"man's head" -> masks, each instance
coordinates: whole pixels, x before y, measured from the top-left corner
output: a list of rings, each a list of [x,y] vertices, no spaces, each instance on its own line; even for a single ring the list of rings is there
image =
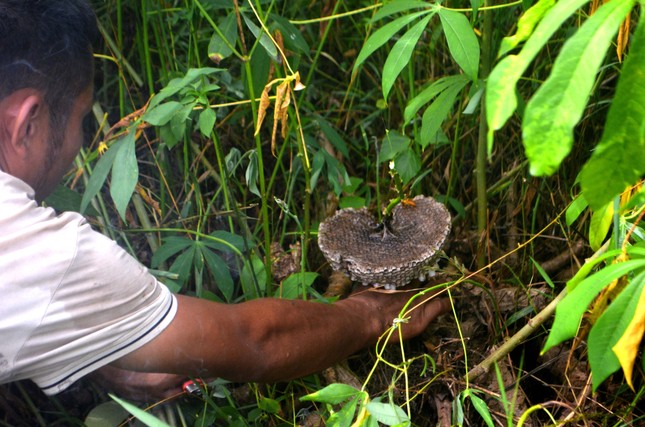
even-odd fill
[[[98,34],[95,15],[86,0],[0,0],[0,102],[7,108],[11,106],[9,102],[13,98],[30,100],[27,119],[48,117],[48,154],[45,159],[51,167],[57,160],[57,154],[65,140],[70,115],[78,98],[92,88],[93,70],[92,45]],[[15,123],[5,117],[0,123],[0,169],[6,170],[12,166],[6,164],[13,159],[6,145],[11,139],[12,132],[8,128],[9,123]],[[35,131],[33,124],[25,123],[23,131]],[[16,114],[18,109],[14,106],[15,115],[7,117],[25,118]],[[24,136],[13,130],[14,139]]]

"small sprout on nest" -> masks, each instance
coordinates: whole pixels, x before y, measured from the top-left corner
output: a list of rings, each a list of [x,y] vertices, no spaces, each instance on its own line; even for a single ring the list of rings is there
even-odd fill
[[[377,223],[372,215],[364,208],[358,210],[350,208],[341,210],[320,224],[318,239],[320,248],[334,270],[346,273],[352,280],[376,286],[385,286],[388,290],[405,285],[415,278],[427,277],[433,263],[450,230],[450,214],[444,205],[429,197],[418,196],[413,199],[413,204],[397,204],[383,223]]]

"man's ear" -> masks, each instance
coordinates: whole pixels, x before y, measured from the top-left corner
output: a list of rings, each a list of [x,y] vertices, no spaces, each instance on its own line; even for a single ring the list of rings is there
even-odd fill
[[[5,113],[7,116],[5,121],[10,144],[15,153],[22,156],[27,155],[30,149],[39,149],[34,146],[40,144],[41,138],[46,137],[48,126],[48,116],[43,96],[40,91],[33,89],[22,89],[15,92],[5,99],[7,101]]]

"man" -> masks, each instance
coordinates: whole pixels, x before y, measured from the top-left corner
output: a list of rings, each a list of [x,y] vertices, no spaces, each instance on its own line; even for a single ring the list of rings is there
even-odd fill
[[[226,305],[170,293],[146,269],[108,238],[93,231],[80,215],[73,213],[58,214],[38,204],[48,195],[66,171],[83,142],[82,121],[91,109],[93,72],[91,44],[97,33],[95,16],[84,0],[0,0],[0,294],[5,299],[0,308],[0,383],[30,378],[48,394],[60,392],[78,379],[101,368],[128,378],[135,384],[167,386],[180,378],[173,375],[146,375],[157,372],[185,376],[222,377],[229,380],[266,382],[296,378],[322,369],[375,342],[389,326],[412,294],[406,292],[390,294],[368,290],[332,304],[266,298],[234,305]],[[420,306],[402,328],[404,339],[418,334],[436,317],[449,308],[444,300],[435,299]]]

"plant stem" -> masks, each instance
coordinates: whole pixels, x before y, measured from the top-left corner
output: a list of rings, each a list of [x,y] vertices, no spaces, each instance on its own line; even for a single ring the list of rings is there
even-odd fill
[[[487,234],[487,205],[486,186],[487,140],[487,130],[485,106],[485,94],[481,99],[481,113],[477,147],[476,168],[477,212],[477,229],[479,238],[479,242],[477,252],[477,267],[481,268],[486,265],[486,242],[488,241]],[[492,35],[492,12],[486,9],[483,14],[482,49],[482,61],[481,65],[480,78],[485,79],[489,74],[491,67]],[[489,0],[485,0],[483,7],[489,6]]]

